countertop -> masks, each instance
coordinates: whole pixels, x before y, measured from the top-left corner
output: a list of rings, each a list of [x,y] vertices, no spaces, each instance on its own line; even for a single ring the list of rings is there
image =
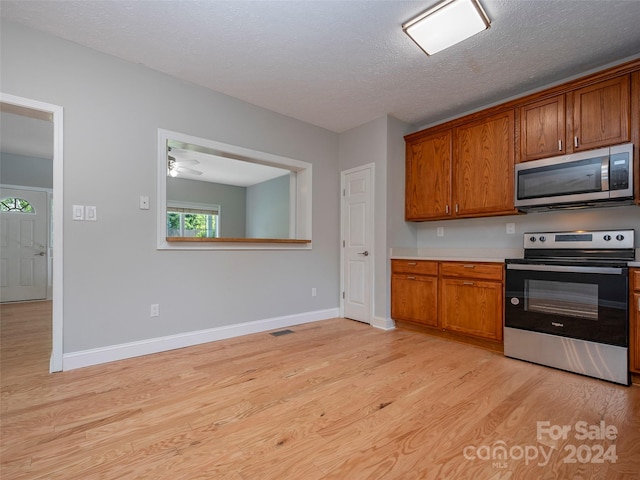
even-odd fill
[[[391,251],[391,259],[416,260],[455,261],[476,262],[503,262],[508,258],[522,258],[525,251],[521,248],[504,248],[500,249],[474,248],[449,248],[445,249],[437,248],[419,248],[415,249],[409,248],[393,248]]]
[[[436,248],[392,248],[390,254],[390,259],[411,260],[457,261],[470,262],[503,262],[508,258],[522,258],[524,255],[524,248],[504,248],[500,249],[490,248],[450,248],[446,249]],[[640,248],[636,250],[636,261],[628,262],[628,267],[633,267],[640,268]]]

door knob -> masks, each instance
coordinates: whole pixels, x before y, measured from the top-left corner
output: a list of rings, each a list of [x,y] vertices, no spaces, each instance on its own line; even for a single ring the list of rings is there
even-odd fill
[[[369,252],[367,251],[363,251],[365,252],[358,252],[359,255],[368,256],[369,254]]]
[[[35,256],[45,256],[45,252],[43,251],[40,252],[33,255]]]

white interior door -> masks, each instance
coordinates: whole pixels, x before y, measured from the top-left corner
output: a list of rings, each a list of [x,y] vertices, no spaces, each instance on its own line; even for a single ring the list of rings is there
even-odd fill
[[[342,177],[343,196],[342,201],[343,263],[343,313],[344,317],[364,322],[371,323],[372,315],[373,255],[373,203],[372,166],[364,167],[343,172]]]
[[[47,244],[48,220],[47,193],[43,191],[36,191],[0,188],[0,198],[5,205],[0,212],[0,302],[46,299],[47,294]],[[26,202],[30,207],[25,207],[20,202],[16,203],[13,199],[19,199]]]

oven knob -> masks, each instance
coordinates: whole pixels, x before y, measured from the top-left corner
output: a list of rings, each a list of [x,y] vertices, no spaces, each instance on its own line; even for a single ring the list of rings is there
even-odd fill
[[[541,242],[545,242],[546,241],[546,237],[544,236],[540,236],[540,240]]]
[[[536,241],[536,237],[532,236],[531,236],[529,240],[532,242],[535,242]]]
[[[609,235],[604,235],[604,237],[603,237],[605,241],[610,241],[612,237]]]
[[[617,240],[620,241],[624,240],[625,237],[621,234],[618,234],[616,237]]]

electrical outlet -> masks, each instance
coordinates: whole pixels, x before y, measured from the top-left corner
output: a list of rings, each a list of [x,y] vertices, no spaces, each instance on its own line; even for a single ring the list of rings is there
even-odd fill
[[[139,208],[143,210],[149,210],[149,196],[141,195],[139,199]]]
[[[509,234],[515,234],[515,223],[507,223],[506,226],[506,233]]]
[[[444,237],[444,227],[437,227],[437,236],[440,237]]]
[[[151,304],[150,309],[150,316],[153,317],[158,317],[159,315],[159,304]]]
[[[317,292],[315,287],[314,286],[311,290],[311,296],[314,297],[317,295]]]

